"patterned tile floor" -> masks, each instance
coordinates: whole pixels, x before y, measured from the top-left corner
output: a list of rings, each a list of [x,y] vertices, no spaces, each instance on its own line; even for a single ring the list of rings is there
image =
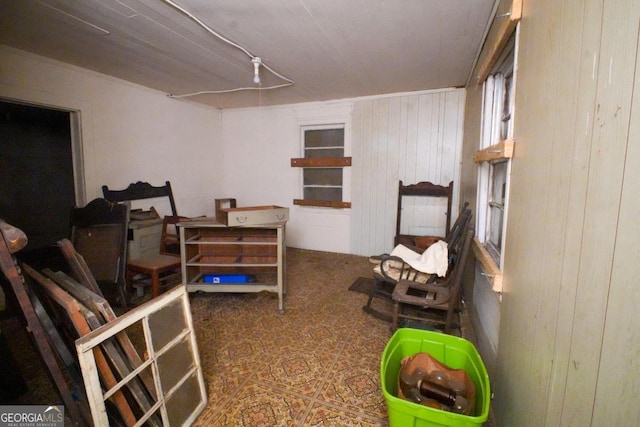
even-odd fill
[[[287,251],[288,284],[284,315],[278,312],[276,295],[267,293],[249,294],[191,294],[191,304],[199,351],[208,390],[208,404],[194,425],[220,427],[331,426],[340,427],[363,426],[388,426],[386,403],[380,390],[379,373],[381,355],[390,336],[389,324],[363,312],[361,308],[367,300],[366,295],[348,290],[352,282],[360,276],[371,277],[371,266],[366,257],[293,249]],[[17,357],[30,387],[30,392],[11,403],[52,404],[58,398],[38,357],[19,353]],[[23,350],[31,347],[14,319],[3,323],[3,330],[12,344]],[[474,340],[466,334],[473,332],[471,328],[463,327],[463,336]]]
[[[379,378],[380,357],[390,334],[388,324],[366,314],[360,309],[367,299],[365,295],[347,290],[350,285],[360,275],[370,275],[371,267],[365,257],[289,249],[287,255],[288,284],[284,314],[278,313],[276,296],[272,294],[199,294],[192,297],[191,302],[199,349],[209,394],[209,404],[194,425],[201,426],[267,427],[280,426],[386,426],[386,404],[380,391]]]

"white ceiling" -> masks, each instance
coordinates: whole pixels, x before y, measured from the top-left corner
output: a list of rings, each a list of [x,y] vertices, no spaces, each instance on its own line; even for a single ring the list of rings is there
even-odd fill
[[[244,90],[221,94],[201,94],[187,99],[221,108],[272,105],[327,100],[463,86],[468,78],[494,7],[495,0],[0,0],[0,43],[106,74],[175,95],[260,87],[264,90]],[[285,78],[280,77],[261,67],[261,86],[254,84],[251,56],[261,57],[263,63]],[[238,45],[232,46],[211,33],[216,33]],[[286,87],[270,90],[264,88],[290,84],[286,79],[295,83]],[[195,21],[200,20],[208,29]]]

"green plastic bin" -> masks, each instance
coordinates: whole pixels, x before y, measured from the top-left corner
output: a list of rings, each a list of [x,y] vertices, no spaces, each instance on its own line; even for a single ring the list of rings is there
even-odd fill
[[[390,427],[465,426],[480,426],[488,419],[490,404],[490,388],[489,379],[486,368],[474,345],[465,339],[437,332],[407,328],[401,328],[396,331],[387,344],[382,356],[380,368],[382,391],[386,400]],[[426,352],[439,361],[454,369],[464,369],[474,383],[476,390],[475,416],[459,414],[423,406],[397,397],[397,383],[401,360],[407,356],[411,356],[420,352]]]

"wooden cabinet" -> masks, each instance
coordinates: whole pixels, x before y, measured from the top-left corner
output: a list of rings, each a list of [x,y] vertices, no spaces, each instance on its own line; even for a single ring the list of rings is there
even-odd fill
[[[189,292],[257,292],[266,291],[278,294],[278,309],[284,313],[283,297],[285,292],[285,257],[286,253],[285,242],[285,222],[242,227],[228,227],[212,219],[179,222],[182,269],[182,280]],[[210,283],[204,282],[208,275],[220,275],[223,274],[255,274],[256,280],[249,283]]]

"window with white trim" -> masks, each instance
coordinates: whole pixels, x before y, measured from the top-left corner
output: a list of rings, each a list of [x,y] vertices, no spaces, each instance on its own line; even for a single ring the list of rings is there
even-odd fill
[[[345,168],[351,165],[351,157],[345,157],[345,123],[336,124],[314,125],[301,126],[302,149],[304,157],[291,160],[291,166],[301,168],[302,182],[301,194],[303,198],[294,200],[294,204],[298,205],[337,208],[350,208],[350,203],[345,201],[347,179]]]
[[[478,238],[499,267],[502,266],[504,233],[506,223],[511,162],[511,154],[513,147],[514,101],[515,89],[515,34],[509,41],[492,71],[484,83],[483,98],[481,145],[479,153],[485,154],[480,162],[478,185]]]

